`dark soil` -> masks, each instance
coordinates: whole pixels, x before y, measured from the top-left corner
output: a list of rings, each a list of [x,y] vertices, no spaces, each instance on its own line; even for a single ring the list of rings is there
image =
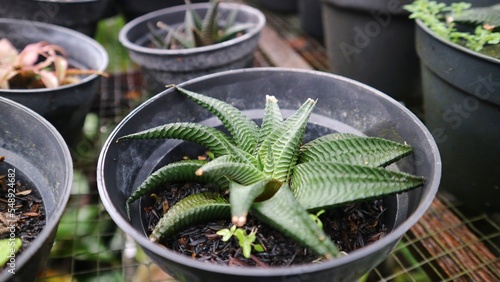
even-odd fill
[[[274,267],[310,263],[320,259],[316,254],[292,241],[274,229],[262,223],[256,218],[249,215],[247,223],[247,234],[253,226],[258,228],[256,242],[264,246],[266,250],[260,253],[253,250],[250,260],[244,257],[236,239],[232,237],[228,242],[223,242],[220,236],[216,234],[218,230],[232,226],[229,220],[216,221],[190,227],[173,238],[167,238],[161,242],[166,247],[201,261],[225,265],[269,267]],[[333,241],[341,251],[350,252],[376,241],[386,233],[387,229],[379,219],[384,211],[383,200],[371,200],[328,210],[319,217],[323,223],[325,232],[330,235]],[[187,184],[183,185],[175,184],[167,187],[157,194],[153,195],[154,203],[145,204],[147,200],[143,202],[147,223],[146,229],[150,233],[163,213],[166,200],[169,207],[188,195],[210,190],[213,188],[194,184]]]
[[[16,227],[15,232],[16,238],[22,238],[22,246],[16,255],[20,254],[29,247],[30,243],[34,240],[45,226],[45,209],[41,197],[35,187],[32,187],[20,171],[16,169],[13,186],[15,195],[15,200],[14,204],[15,212],[11,212],[12,206],[9,206],[9,193],[13,192],[9,185],[10,181],[8,175],[12,172],[8,169],[15,169],[11,166],[7,166],[4,162],[0,167],[0,228],[7,232],[0,233],[0,239],[9,238],[11,234],[2,227],[9,226],[13,222]],[[14,214],[14,221],[13,221],[11,214]],[[3,161],[3,157],[0,157],[0,162]],[[4,220],[2,221],[2,215]]]

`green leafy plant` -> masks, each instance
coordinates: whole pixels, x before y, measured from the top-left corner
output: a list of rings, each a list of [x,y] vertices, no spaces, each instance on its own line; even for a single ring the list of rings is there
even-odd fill
[[[411,13],[410,18],[415,19],[419,19],[436,34],[452,42],[460,44],[475,51],[480,51],[486,46],[500,44],[500,32],[495,32],[500,20],[500,5],[484,8],[477,8],[471,9],[471,4],[462,2],[460,3],[453,3],[449,6],[444,3],[439,3],[435,1],[423,0],[417,0],[410,4],[403,7]],[[475,27],[473,32],[461,31],[457,29],[456,23],[471,24]]]
[[[4,266],[9,260],[11,258],[12,254],[16,254],[18,252],[22,245],[22,241],[19,237],[14,239],[1,239],[0,242],[0,268]]]
[[[383,168],[412,152],[411,146],[376,137],[365,137],[344,133],[331,133],[302,145],[303,134],[316,102],[310,98],[291,116],[284,119],[275,97],[267,96],[262,125],[258,125],[235,107],[222,101],[175,86],[177,90],[218,117],[231,136],[211,127],[196,123],[176,122],[121,137],[117,140],[176,138],[197,143],[207,148],[215,156],[210,161],[185,160],[169,164],[152,173],[130,196],[126,202],[127,212],[131,203],[167,183],[187,182],[211,183],[220,189],[187,196],[169,209],[160,220],[150,235],[150,240],[156,242],[194,224],[211,220],[231,218],[232,223],[238,227],[244,226],[249,212],[265,223],[318,254],[327,258],[339,256],[339,251],[332,241],[311,217],[308,211],[316,211],[351,202],[400,192],[422,185],[424,178]],[[223,196],[229,191],[229,200]]]
[[[239,244],[242,249],[242,253],[244,257],[249,258],[251,254],[252,249],[258,252],[264,252],[264,247],[260,244],[254,244],[256,239],[256,235],[257,229],[253,227],[249,234],[246,233],[245,229],[239,228],[235,225],[233,225],[228,229],[222,229],[217,232],[218,235],[222,236],[222,241],[226,242],[233,236],[237,238]]]
[[[22,51],[19,53],[8,39],[2,38],[0,41],[0,89],[22,89],[45,88],[54,88],[63,85],[75,83],[79,81],[78,75],[95,74],[107,76],[107,74],[96,71],[71,68],[65,55],[65,50],[60,46],[48,43],[43,41],[26,45]]]
[[[190,1],[185,0],[186,8],[184,23],[177,27],[171,26],[161,21],[156,23],[156,27],[151,23],[148,24],[151,36],[151,41],[156,48],[173,49],[188,48],[192,48],[210,45],[222,42],[233,38],[244,32],[254,24],[249,23],[236,23],[238,9],[233,10],[223,22],[220,18],[219,8],[220,0],[211,0],[210,5],[203,19],[196,11],[192,9]]]

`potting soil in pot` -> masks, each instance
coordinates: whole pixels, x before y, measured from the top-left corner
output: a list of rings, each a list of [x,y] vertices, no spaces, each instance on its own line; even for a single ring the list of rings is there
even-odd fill
[[[164,246],[197,260],[231,266],[254,266],[262,268],[295,265],[314,262],[320,259],[317,255],[284,236],[278,231],[262,223],[256,218],[249,215],[247,226],[247,233],[251,232],[251,227],[257,227],[257,239],[255,243],[264,246],[264,252],[252,251],[252,256],[248,259],[243,256],[238,241],[233,238],[226,242],[222,241],[222,237],[215,233],[219,230],[232,226],[230,219],[210,222],[205,224],[195,225],[186,229],[178,234],[161,242]],[[348,253],[376,241],[386,233],[387,229],[381,219],[385,209],[382,200],[366,201],[328,210],[319,217],[324,227],[325,233],[330,235],[333,242],[337,244],[340,250]],[[213,188],[193,183],[183,183],[185,184],[170,185],[153,196],[153,203],[144,205],[146,219],[144,228],[149,235],[165,211],[181,199],[189,195],[213,190]]]
[[[45,210],[41,196],[23,172],[11,165],[0,155],[0,246],[0,262],[8,261],[15,261],[18,256],[30,246],[30,242],[34,240],[45,226]],[[9,271],[8,264],[1,263],[0,268],[4,271]],[[19,246],[19,238],[22,244],[16,253],[10,250]],[[7,254],[7,258],[3,257]]]

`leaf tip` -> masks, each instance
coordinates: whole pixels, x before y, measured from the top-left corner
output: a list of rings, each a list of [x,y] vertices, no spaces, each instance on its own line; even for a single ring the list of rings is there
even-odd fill
[[[278,101],[276,97],[271,95],[266,95],[266,101],[271,101],[269,102],[277,103]]]
[[[196,170],[195,174],[198,176],[202,176],[204,172],[202,169],[203,168],[200,168]]]
[[[246,218],[247,214],[245,213],[244,215],[240,216],[236,216],[236,215],[232,217],[232,224],[234,224],[236,226],[240,227],[246,224]]]

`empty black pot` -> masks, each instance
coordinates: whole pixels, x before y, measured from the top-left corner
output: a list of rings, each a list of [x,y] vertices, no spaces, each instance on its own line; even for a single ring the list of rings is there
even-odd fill
[[[325,41],[329,59],[331,72],[337,74],[348,77],[369,85],[389,95],[395,99],[403,102],[409,107],[421,109],[421,84],[418,58],[415,49],[415,41],[414,22],[408,18],[409,13],[403,10],[403,5],[411,3],[411,0],[396,1],[388,0],[365,1],[337,0],[323,0],[323,21]]]
[[[277,68],[253,68],[223,72],[205,76],[180,84],[184,88],[226,101],[253,118],[261,118],[265,104],[265,95],[275,95],[284,114],[295,111],[308,97],[319,100],[311,117],[305,138],[318,136],[333,131],[349,132],[382,137],[411,144],[414,148],[414,154],[397,163],[400,169],[426,178],[425,186],[415,190],[386,198],[387,209],[383,221],[392,231],[376,242],[345,257],[330,260],[323,263],[265,269],[232,267],[204,263],[174,252],[149,241],[145,233],[138,202],[131,206],[132,218],[129,222],[125,209],[125,201],[138,184],[160,166],[172,160],[176,151],[181,156],[192,153],[194,146],[179,146],[182,142],[175,140],[138,140],[134,142],[116,142],[117,137],[167,123],[179,121],[200,122],[212,126],[221,124],[208,111],[199,108],[196,104],[171,88],[151,98],[131,113],[118,125],[104,145],[98,161],[97,174],[98,189],[104,206],[118,226],[140,244],[153,261],[163,269],[181,281],[354,281],[383,261],[402,236],[423,214],[431,203],[437,191],[441,168],[438,150],[430,134],[422,123],[408,110],[386,95],[362,84],[342,77],[320,72]]]
[[[85,116],[88,112],[97,93],[101,76],[94,74],[83,77],[79,82],[50,89],[45,88],[39,89],[0,89],[0,96],[8,98],[24,105],[40,114],[56,127],[70,147],[74,148],[80,139]],[[44,41],[61,46],[66,51],[69,64],[82,69],[104,71],[108,63],[108,54],[101,45],[91,38],[73,30],[51,24],[12,19],[0,19],[0,38],[4,37],[10,40],[15,47],[19,50],[23,49],[27,44]]]
[[[5,160],[2,164],[2,168],[15,168],[15,174],[16,182],[23,173],[28,181],[41,194],[46,212],[46,225],[38,236],[33,240],[25,251],[16,257],[13,265],[7,265],[5,269],[0,271],[0,281],[34,281],[39,271],[44,267],[49,255],[55,236],[58,224],[69,198],[73,179],[72,160],[68,148],[63,139],[56,129],[42,117],[33,111],[13,101],[0,97],[0,156],[5,156]],[[7,175],[7,171],[0,171],[0,175]],[[13,266],[14,275],[10,272]]]

